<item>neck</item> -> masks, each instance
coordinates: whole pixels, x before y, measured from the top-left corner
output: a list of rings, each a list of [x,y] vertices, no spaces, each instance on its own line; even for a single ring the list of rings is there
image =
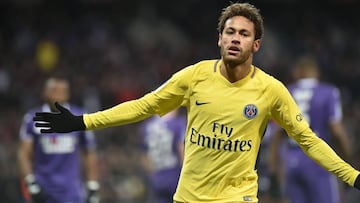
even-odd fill
[[[230,63],[228,63],[222,62],[220,66],[220,72],[229,82],[233,83],[238,81],[244,78],[250,73],[251,69],[251,64],[247,63],[245,63],[238,65],[234,65]]]

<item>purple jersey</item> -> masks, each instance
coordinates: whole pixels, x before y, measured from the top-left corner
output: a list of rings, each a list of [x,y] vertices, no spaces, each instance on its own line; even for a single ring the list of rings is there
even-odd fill
[[[321,83],[314,79],[303,79],[294,84],[287,86],[289,90],[303,114],[305,119],[309,122],[310,126],[317,136],[321,137],[326,142],[331,145],[331,133],[329,127],[329,125],[333,122],[341,121],[342,117],[341,102],[339,96],[339,92],[337,88],[328,84]],[[289,150],[289,152],[294,152],[294,154],[288,154],[293,160],[294,156],[301,156],[302,153],[304,159],[310,159],[303,154],[301,150],[293,140],[289,140],[289,148],[293,149],[294,148],[300,152],[296,152],[293,150]],[[319,167],[321,166],[315,165]]]
[[[56,133],[40,134],[40,128],[35,128],[32,119],[36,111],[37,112],[50,112],[50,109],[48,105],[43,105],[43,106],[30,110],[24,117],[20,132],[20,139],[24,141],[32,141],[34,148],[33,172],[37,180],[42,187],[49,198],[55,200],[50,202],[60,202],[83,203],[84,194],[82,185],[80,148],[91,150],[96,148],[94,134],[90,131],[80,131],[69,133]],[[70,105],[64,105],[72,112],[77,115],[85,113],[80,108]]]
[[[186,127],[186,121],[185,117],[180,116],[168,117],[167,115],[162,118],[155,116],[145,121],[141,129],[143,141],[143,148],[149,159],[153,170],[152,178],[150,176],[151,186],[159,203],[163,201],[168,202],[172,202],[172,196],[175,192],[182,165],[178,152],[178,145],[183,144]],[[161,195],[165,196],[161,197]]]
[[[295,200],[291,199],[291,201],[298,202],[330,202],[328,203],[338,202],[338,195],[336,178],[326,171],[305,155],[293,140],[289,138],[289,142],[286,146],[286,153],[283,153],[287,170],[287,185],[286,187],[289,193],[289,196],[302,197]],[[322,83],[314,79],[303,79],[287,87],[288,88],[302,112],[305,119],[309,122],[310,126],[316,134],[329,144],[331,145],[331,133],[329,127],[329,125],[333,122],[341,121],[342,117],[341,102],[339,96],[339,92],[337,88],[328,84]],[[300,191],[299,188],[307,188],[308,193],[304,194],[305,189]]]

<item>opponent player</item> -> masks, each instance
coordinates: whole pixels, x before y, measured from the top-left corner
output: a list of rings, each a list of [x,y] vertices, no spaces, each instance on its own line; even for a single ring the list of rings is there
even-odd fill
[[[260,144],[266,125],[271,118],[281,125],[287,132],[302,148],[306,154],[325,168],[350,185],[360,189],[360,172],[338,157],[330,147],[313,132],[304,118],[290,94],[282,83],[252,64],[253,54],[259,50],[263,31],[263,20],[257,8],[248,3],[234,3],[224,9],[219,19],[218,28],[219,33],[218,44],[220,48],[221,59],[215,60],[206,60],[187,67],[174,74],[171,78],[156,90],[141,98],[123,103],[106,110],[90,114],[78,115],[73,115],[70,111],[58,104],[55,105],[61,112],[56,114],[44,112],[38,112],[34,118],[37,127],[46,128],[40,132],[66,132],[104,128],[136,122],[150,117],[155,114],[164,115],[182,105],[187,108],[187,117],[188,121],[184,152],[184,161],[177,189],[174,198],[174,202],[212,202],[216,203],[235,202],[258,202],[257,195],[258,190],[257,177],[255,165]]]
[[[342,108],[338,89],[333,85],[319,81],[319,74],[318,66],[314,60],[305,56],[299,60],[295,66],[294,74],[296,82],[287,87],[300,108],[305,119],[309,122],[311,127],[316,134],[318,136],[332,146],[337,142],[339,152],[344,159],[348,160],[351,153],[350,142],[342,124]],[[321,202],[332,203],[340,203],[340,199],[338,183],[335,176],[322,168],[306,156],[298,145],[291,139],[287,139],[285,151],[282,151],[281,156],[283,164],[280,164],[279,147],[283,136],[282,131],[278,130],[274,132],[272,144],[271,167],[275,173],[279,170],[278,165],[284,165],[285,171],[285,196],[289,198],[291,203],[300,203],[304,202],[311,203],[317,203]]]
[[[147,171],[149,176],[151,192],[153,196],[153,202],[160,203],[166,203],[171,202],[176,189],[181,169],[183,158],[184,138],[186,127],[186,118],[179,113],[179,110],[175,110],[162,117],[154,116],[144,122],[141,127],[141,132],[143,143],[143,152],[144,150],[143,163],[144,167]]]
[[[36,111],[52,112],[56,112],[56,108],[53,106],[54,100],[59,102],[74,112],[80,114],[84,112],[81,109],[68,103],[69,95],[69,84],[66,79],[58,77],[51,77],[45,82],[43,95],[45,102],[43,105],[28,111],[24,117],[20,132],[20,139],[21,141],[18,153],[18,158],[21,174],[25,181],[27,189],[31,196],[31,203],[85,203],[85,195],[83,185],[83,177],[85,176],[88,180],[86,184],[87,193],[86,202],[90,203],[94,203],[98,202],[98,195],[99,185],[97,181],[97,162],[95,147],[96,147],[93,131],[79,132],[73,132],[64,134],[56,133],[49,133],[41,135],[40,130],[34,127],[32,119]],[[86,174],[82,175],[82,161],[84,161],[84,170]],[[84,153],[84,157],[80,156]]]
[[[258,181],[258,186],[259,190],[258,195],[259,202],[264,203],[280,203],[284,202],[282,194],[282,188],[279,181],[281,180],[282,176],[275,176],[270,169],[269,164],[270,166],[270,149],[274,134],[273,131],[278,130],[278,126],[275,122],[271,121],[267,125],[265,133],[262,140],[261,147],[260,152],[259,150],[258,158],[256,166],[258,175],[259,176]],[[277,167],[278,171],[276,171],[276,174],[282,174],[282,167]]]

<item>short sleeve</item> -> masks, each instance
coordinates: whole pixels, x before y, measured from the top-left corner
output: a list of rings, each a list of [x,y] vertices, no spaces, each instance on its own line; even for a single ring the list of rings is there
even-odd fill
[[[26,141],[31,141],[33,140],[35,127],[33,125],[32,117],[30,113],[28,113],[24,115],[20,128],[19,136],[21,140]]]

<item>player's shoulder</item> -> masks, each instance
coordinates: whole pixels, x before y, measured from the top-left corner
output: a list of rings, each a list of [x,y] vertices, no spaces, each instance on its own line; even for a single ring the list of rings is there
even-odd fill
[[[254,72],[252,74],[255,76],[253,77],[268,79],[274,78],[271,74],[265,71],[260,67],[253,65],[254,69]]]
[[[340,91],[337,86],[331,83],[325,82],[320,82],[319,85],[318,91],[325,95],[326,94],[330,96],[331,97],[336,96],[334,97],[339,97],[340,95]]]
[[[334,84],[323,81],[317,80],[309,80],[303,79],[305,80],[300,80],[289,85],[288,86],[288,87],[290,90],[295,89],[301,87],[310,88],[315,90],[323,95],[329,94],[333,94],[333,93],[338,91],[338,89]]]
[[[30,108],[25,112],[25,116],[32,116],[36,114],[36,112],[43,112],[43,110],[42,106],[35,106]]]
[[[212,59],[214,60],[203,60],[196,63],[188,66],[184,68],[175,74],[176,77],[183,77],[192,80],[205,80],[209,75],[214,73],[215,72],[214,70],[219,62],[221,60]]]
[[[337,86],[331,83],[322,81],[320,83],[319,81],[319,86],[324,89],[326,89],[332,91],[338,89]]]
[[[194,67],[193,68],[197,70],[195,71],[206,72],[214,72],[215,69],[218,64],[219,62],[220,64],[220,59],[211,59],[209,60],[204,60],[200,61],[192,66]]]
[[[208,67],[210,65],[212,67],[217,63],[221,62],[220,61],[220,59],[209,59],[205,60],[202,60],[194,64],[194,66],[201,67],[205,67],[203,66]]]
[[[85,113],[85,111],[81,106],[74,104],[69,104],[68,107],[70,111],[76,114],[81,114]]]
[[[260,68],[261,67],[254,66],[253,78],[255,80],[261,85],[265,87],[283,86],[285,85],[278,79],[274,77],[274,76]]]
[[[31,107],[24,112],[23,117],[23,122],[27,123],[31,123],[34,116],[35,116],[36,112],[43,112],[43,110],[42,106],[33,106]]]

